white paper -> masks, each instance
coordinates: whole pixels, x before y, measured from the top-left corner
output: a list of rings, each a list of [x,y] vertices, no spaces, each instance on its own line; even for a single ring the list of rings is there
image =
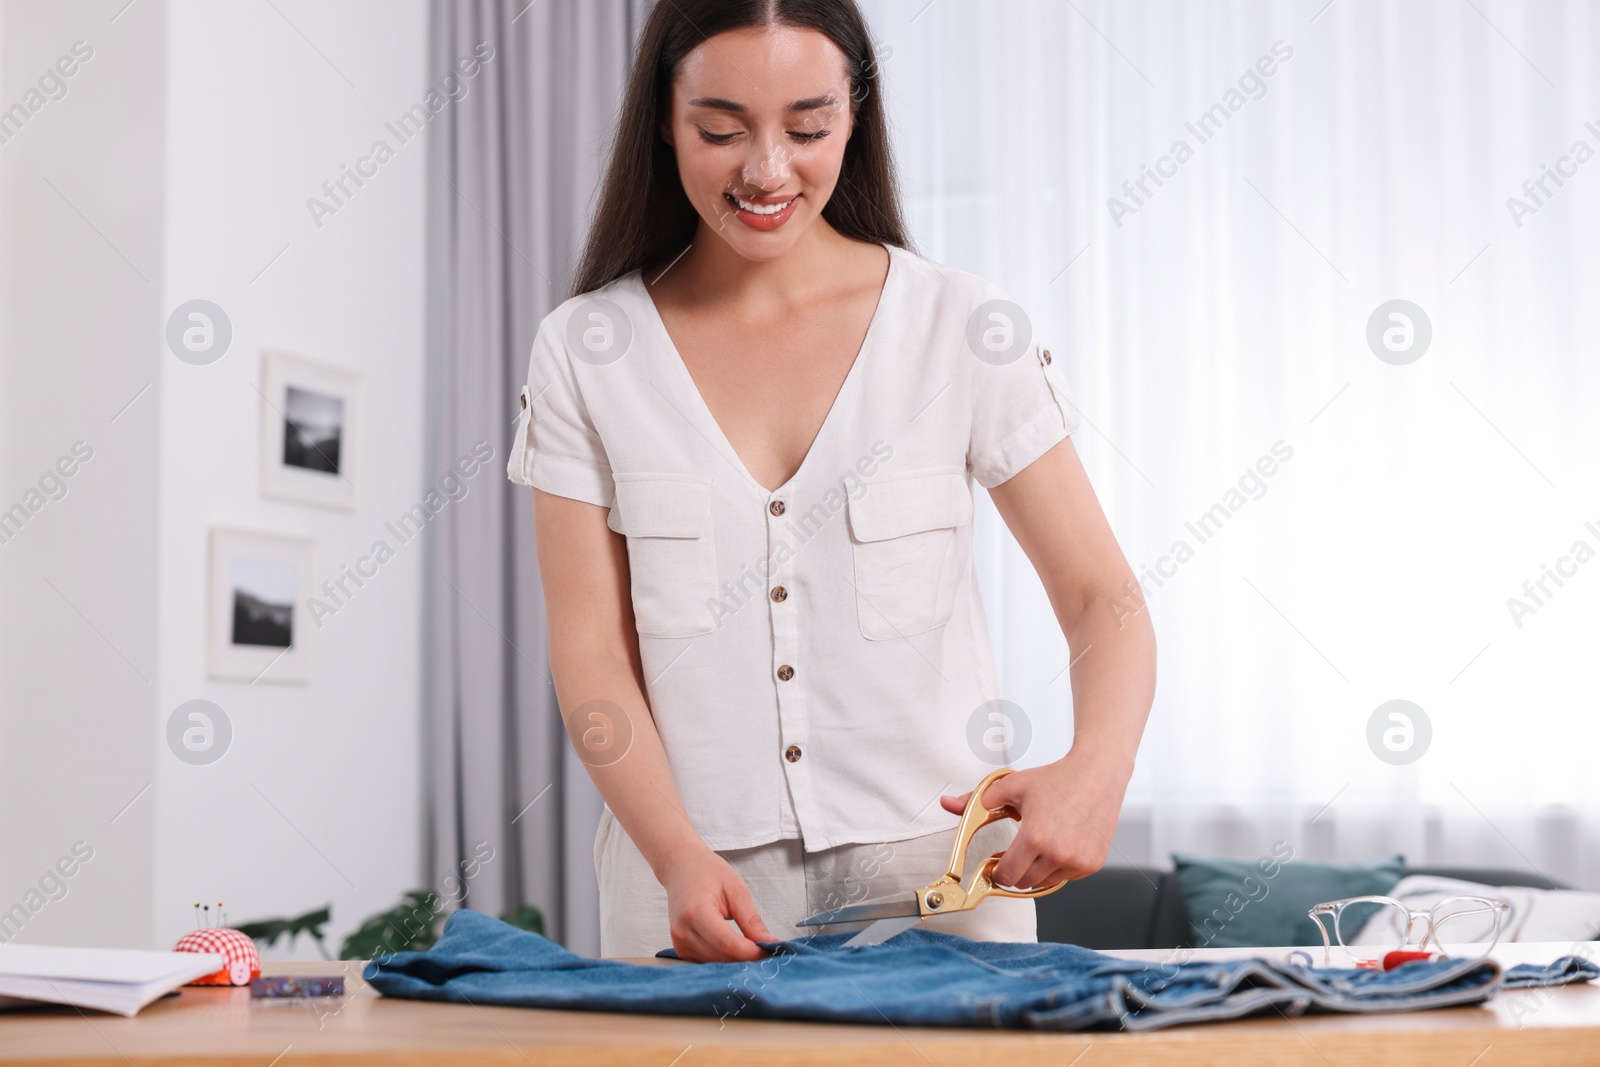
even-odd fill
[[[221,969],[226,962],[221,954],[0,944],[0,1001],[7,997],[68,1004],[132,1016],[149,1003],[185,983]]]

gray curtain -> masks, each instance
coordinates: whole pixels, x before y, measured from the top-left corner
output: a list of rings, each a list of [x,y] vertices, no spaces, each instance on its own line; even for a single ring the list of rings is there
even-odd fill
[[[423,880],[446,899],[496,916],[526,902],[542,909],[549,934],[580,953],[598,955],[598,914],[591,845],[601,800],[566,740],[549,676],[544,608],[534,546],[530,490],[507,482],[504,471],[532,340],[540,319],[564,299],[585,230],[647,0],[433,0],[430,69],[432,85],[486,41],[494,53],[429,126],[428,418],[425,433],[425,472],[431,488],[482,440],[494,448],[494,459],[470,480],[468,494],[444,508],[432,522],[425,582]]]

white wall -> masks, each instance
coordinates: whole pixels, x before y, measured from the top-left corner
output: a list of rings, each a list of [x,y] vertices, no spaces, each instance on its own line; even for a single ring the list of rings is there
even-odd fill
[[[397,556],[318,632],[313,681],[306,685],[210,681],[204,655],[207,530],[221,524],[314,538],[319,582],[367,551],[390,520],[422,498],[425,137],[400,145],[383,125],[422,97],[428,83],[426,0],[221,4],[190,0],[58,4],[9,0],[0,10],[0,106],[8,106],[79,37],[95,48],[61,100],[49,102],[0,153],[0,507],[9,507],[80,437],[96,450],[61,500],[47,504],[0,553],[0,812],[0,909],[9,908],[75,840],[89,840],[96,853],[18,935],[20,941],[166,947],[192,924],[192,900],[223,901],[233,923],[333,905],[332,947],[362,918],[427,880],[420,868],[419,672],[422,542],[397,545]],[[261,351],[274,348],[361,370],[365,381],[360,504],[354,512],[323,509],[264,498],[258,477]],[[165,745],[166,721],[177,706],[196,697],[216,701],[231,719],[234,739],[222,760],[201,768],[178,761]],[[211,366],[189,366],[165,348],[166,316],[194,297],[220,304],[234,327],[230,351]],[[383,137],[395,156],[319,229],[305,202]]]
[[[151,935],[154,752],[151,727],[158,685],[155,567],[160,476],[157,447],[161,368],[155,341],[162,310],[161,186],[166,118],[163,105],[166,16],[162,4],[139,4],[112,24],[115,5],[11,2],[0,5],[0,109],[18,104],[81,39],[90,58],[64,65],[74,73],[31,100],[38,108],[0,144],[0,509],[38,507],[0,546],[0,876],[0,937],[34,942],[146,945]],[[40,478],[80,440],[91,458],[64,481],[65,495],[53,500],[38,491]],[[81,865],[70,854],[78,841],[89,860]],[[65,879],[50,870],[64,856]]]
[[[422,543],[399,546],[382,526],[421,498],[426,143],[420,137],[401,147],[383,125],[421,97],[426,84],[426,5],[422,0],[322,3],[282,0],[273,5],[172,0],[169,6],[165,311],[195,297],[213,301],[227,311],[235,336],[221,361],[202,367],[162,358],[161,464],[158,735],[172,710],[189,699],[208,698],[224,708],[235,731],[229,753],[215,764],[195,768],[158,751],[154,929],[159,942],[193,926],[192,900],[225,901],[230,921],[298,913],[332,903],[332,946],[362,918],[393,903],[419,880],[419,665]],[[313,680],[308,685],[209,681],[204,659],[206,530],[221,524],[314,538],[319,582],[387,536],[398,554],[317,632]],[[350,513],[264,498],[257,473],[262,349],[284,350],[362,371],[364,416],[358,509]],[[305,202],[383,137],[396,154],[319,230]]]

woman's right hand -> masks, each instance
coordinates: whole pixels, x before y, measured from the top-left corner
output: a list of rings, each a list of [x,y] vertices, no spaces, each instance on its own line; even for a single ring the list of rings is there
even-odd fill
[[[671,862],[662,881],[667,892],[669,928],[673,946],[681,958],[698,962],[752,961],[766,956],[756,940],[772,941],[779,940],[766,928],[741,877],[719,854],[703,846]],[[738,930],[728,924],[728,918],[737,922]]]

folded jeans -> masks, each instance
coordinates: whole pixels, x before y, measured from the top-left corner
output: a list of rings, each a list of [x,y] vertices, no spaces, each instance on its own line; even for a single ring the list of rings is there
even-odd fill
[[[879,945],[845,948],[852,933],[825,934],[766,944],[772,954],[759,961],[661,967],[582,957],[545,938],[469,909],[451,913],[439,942],[426,952],[400,952],[368,963],[363,976],[381,994],[394,997],[557,1009],[703,1016],[1070,1031],[1088,1029],[1148,1030],[1185,1023],[1232,1019],[1260,1013],[1389,1012],[1480,1003],[1503,987],[1553,986],[1595,979],[1600,969],[1589,959],[1567,955],[1544,967],[1523,964],[1506,970],[1493,960],[1423,960],[1388,971],[1307,967],[1269,958],[1208,962],[1151,963],[1121,959],[1069,944],[986,942],[915,927]]]

